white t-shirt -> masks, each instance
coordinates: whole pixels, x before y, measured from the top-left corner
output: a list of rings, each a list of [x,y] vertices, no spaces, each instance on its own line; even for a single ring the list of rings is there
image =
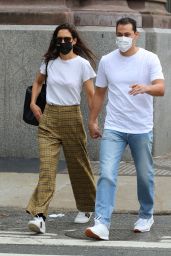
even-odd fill
[[[156,54],[153,53],[141,48],[140,47],[136,54],[128,57],[121,55],[118,49],[102,57],[101,61],[100,61],[97,75],[96,84],[97,87],[108,87],[108,101],[106,109],[107,114],[106,116],[104,129],[109,129],[115,130],[127,133],[137,134],[149,132],[153,127],[153,96],[149,95],[145,93],[134,96],[127,94],[131,90],[130,85],[137,84],[149,85],[153,80],[158,79],[164,79],[160,62]]]
[[[63,105],[61,106],[70,105],[80,105],[82,87],[84,82],[90,79],[95,77],[96,75],[93,69],[88,61],[80,56],[76,56],[75,58],[68,60],[62,60],[59,56],[57,59],[49,61],[47,71],[48,76],[47,79],[47,83],[46,100],[48,104]],[[40,68],[40,74],[45,74],[46,66],[43,62]]]

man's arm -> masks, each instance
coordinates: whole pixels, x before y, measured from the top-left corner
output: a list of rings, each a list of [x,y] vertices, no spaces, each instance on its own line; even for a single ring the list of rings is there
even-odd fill
[[[150,85],[146,85],[136,84],[131,86],[130,85],[131,89],[129,92],[130,95],[134,95],[146,93],[152,96],[164,96],[165,88],[164,80],[162,79],[157,79],[151,82],[153,83]]]
[[[99,128],[97,122],[97,118],[102,108],[104,101],[107,88],[107,87],[104,88],[96,87],[94,96],[93,98],[92,107],[89,118],[89,127],[90,135],[92,138],[96,138],[101,137],[100,129]]]

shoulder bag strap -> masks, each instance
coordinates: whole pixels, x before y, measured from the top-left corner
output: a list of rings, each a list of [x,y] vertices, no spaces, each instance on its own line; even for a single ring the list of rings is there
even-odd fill
[[[48,66],[48,62],[46,63],[46,67],[45,80],[45,86],[47,86],[47,80],[48,74],[47,70]]]

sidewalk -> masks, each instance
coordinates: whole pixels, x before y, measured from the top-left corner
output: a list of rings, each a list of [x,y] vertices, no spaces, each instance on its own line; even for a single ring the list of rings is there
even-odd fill
[[[18,167],[16,160],[4,159],[0,159],[0,207],[8,207],[25,208],[26,205],[38,181],[37,162],[34,162],[32,166],[30,161],[29,171],[28,168],[28,160],[18,161]],[[118,180],[118,189],[116,199],[116,212],[126,213],[127,212],[137,212],[139,205],[137,201],[136,190],[136,178],[134,166],[132,162],[121,162]],[[155,180],[156,193],[155,191],[155,213],[166,214],[171,212],[171,153],[164,156],[155,158],[154,159],[156,173]],[[56,188],[56,192],[50,206],[51,209],[55,209],[76,210],[75,203],[65,163],[61,161],[59,167],[59,174],[57,174]],[[92,166],[96,181],[98,177],[98,162],[92,162]]]

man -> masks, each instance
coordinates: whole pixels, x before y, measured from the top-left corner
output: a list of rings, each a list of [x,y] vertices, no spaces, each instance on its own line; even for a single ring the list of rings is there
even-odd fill
[[[129,145],[136,169],[137,175],[137,190],[140,207],[138,220],[134,225],[134,232],[144,232],[149,231],[154,222],[153,217],[154,189],[154,173],[152,155],[152,145],[153,135],[152,131],[153,127],[153,96],[164,96],[164,79],[160,62],[157,55],[142,48],[137,47],[136,44],[139,34],[136,27],[136,21],[130,18],[121,18],[116,25],[116,44],[118,49],[102,57],[99,65],[96,83],[96,89],[92,109],[89,120],[89,128],[91,137],[96,138],[101,137],[100,131],[98,126],[96,120],[102,108],[105,97],[105,94],[108,88],[108,101],[106,109],[107,114],[106,116],[104,130],[100,147],[100,176],[97,185],[95,213],[95,225],[86,229],[85,234],[89,237],[104,240],[109,240],[109,232],[111,217],[115,204],[116,183],[119,164],[123,153],[127,144]]]

